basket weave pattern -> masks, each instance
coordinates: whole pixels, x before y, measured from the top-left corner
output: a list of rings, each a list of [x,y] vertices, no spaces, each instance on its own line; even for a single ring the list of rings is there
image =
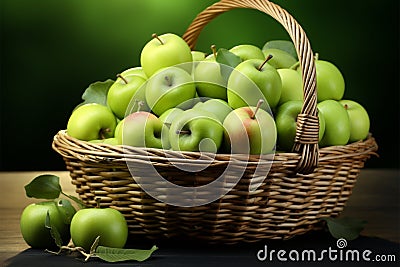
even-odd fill
[[[234,166],[243,166],[243,155],[209,155],[210,164],[204,170],[194,173],[187,173],[176,168],[173,163],[186,164],[198,164],[199,153],[167,151],[158,149],[88,143],[71,137],[63,129],[56,134],[53,141],[53,149],[63,157],[79,197],[87,204],[96,206],[96,198],[100,198],[101,205],[114,208],[122,212],[128,221],[131,236],[153,239],[181,237],[228,243],[253,242],[263,239],[286,239],[318,227],[320,217],[337,216],[343,209],[352,191],[359,173],[367,159],[377,151],[377,144],[371,135],[365,140],[343,146],[337,146],[318,148],[318,124],[316,102],[315,68],[313,56],[307,37],[299,25],[285,10],[274,4],[264,0],[222,0],[203,11],[191,24],[183,37],[193,50],[198,36],[205,25],[220,14],[234,8],[253,8],[270,15],[283,25],[291,37],[296,47],[302,69],[304,93],[304,105],[298,120],[297,134],[293,153],[275,153],[273,160],[255,156],[250,156],[244,173],[237,184],[221,198],[208,204],[194,207],[177,207],[157,200],[147,194],[136,181],[136,177],[145,180],[149,161],[165,179],[179,185],[189,187],[205,185],[215,180],[230,163]],[[267,177],[254,175],[256,167],[265,163],[271,167]],[[249,190],[253,181],[260,181],[260,186],[255,190]],[[166,195],[173,193],[163,191],[163,183],[153,185]],[[127,163],[136,167],[132,175],[128,168]],[[227,177],[222,183],[229,183],[231,177]]]

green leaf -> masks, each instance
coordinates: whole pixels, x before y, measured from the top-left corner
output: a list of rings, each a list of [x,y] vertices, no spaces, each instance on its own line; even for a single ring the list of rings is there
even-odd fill
[[[98,246],[95,255],[97,256],[103,260],[109,262],[116,262],[132,260],[139,261],[143,261],[147,259],[151,256],[153,252],[157,250],[158,248],[157,246],[153,246],[150,250],[132,249],[110,248],[111,247]]]
[[[54,199],[58,198],[61,192],[61,187],[59,183],[59,177],[54,175],[46,174],[42,175],[40,175],[34,178],[29,184],[25,185],[25,190],[27,198],[28,197],[42,199]]]
[[[326,221],[327,223],[328,229],[332,236],[338,239],[343,238],[347,240],[353,240],[357,238],[362,230],[364,229],[366,222],[366,221],[354,218],[347,217],[339,218],[330,218],[326,217],[328,218],[321,218],[321,219]]]
[[[241,58],[228,50],[223,48],[220,48],[217,52],[216,61],[221,64],[227,65],[233,68],[234,68],[239,64],[241,63]]]
[[[97,103],[102,105],[107,106],[107,96],[109,89],[114,82],[113,80],[109,79],[103,82],[97,82],[90,84],[88,88],[83,92],[82,99],[85,101],[79,105],[81,105],[89,103]]]
[[[74,201],[81,209],[87,208],[90,206],[88,206],[82,201],[78,198],[74,196],[70,195],[63,194],[67,197]]]
[[[216,62],[221,63],[220,68],[221,76],[225,79],[223,80],[228,81],[228,79],[231,73],[236,66],[241,63],[241,58],[234,54],[228,50],[223,48],[220,48],[217,53],[216,60]]]
[[[269,41],[263,46],[262,50],[271,49],[277,49],[282,50],[288,53],[292,56],[297,60],[298,60],[298,58],[296,50],[293,43],[291,41],[283,40],[271,40],[273,41]]]
[[[50,233],[55,242],[56,245],[60,248],[61,248],[63,244],[61,236],[56,226],[52,224],[49,212],[48,210],[47,213],[45,221],[45,227],[50,230]]]
[[[65,224],[70,224],[72,219],[72,218],[76,212],[76,209],[74,208],[69,200],[61,199],[57,202],[57,208],[60,213],[61,215],[62,213],[63,220]]]

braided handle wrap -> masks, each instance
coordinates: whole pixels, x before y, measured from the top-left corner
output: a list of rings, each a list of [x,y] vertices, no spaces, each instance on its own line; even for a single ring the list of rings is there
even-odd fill
[[[312,173],[314,169],[318,164],[318,134],[319,126],[317,106],[316,81],[316,74],[314,56],[305,33],[301,27],[289,13],[279,6],[266,0],[221,0],[202,11],[193,21],[184,34],[183,38],[193,50],[194,49],[198,38],[203,28],[213,19],[219,15],[232,9],[239,8],[245,8],[256,9],[269,15],[279,22],[289,34],[293,42],[297,52],[302,72],[304,101],[302,110],[297,119],[296,137],[293,152],[301,153],[301,158],[298,163],[295,171],[302,174]]]

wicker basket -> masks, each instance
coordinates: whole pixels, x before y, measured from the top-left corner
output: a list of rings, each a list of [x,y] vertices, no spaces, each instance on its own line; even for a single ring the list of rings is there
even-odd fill
[[[319,218],[339,215],[350,195],[359,173],[367,159],[377,151],[377,144],[371,135],[365,140],[343,146],[335,146],[318,149],[318,126],[315,69],[313,54],[308,40],[304,32],[291,15],[277,5],[265,0],[222,0],[203,11],[191,24],[183,37],[192,49],[203,27],[219,14],[235,8],[250,8],[259,10],[271,16],[281,23],[289,34],[297,50],[302,70],[304,93],[304,103],[302,111],[298,118],[297,131],[293,153],[276,153],[272,158],[246,155],[202,154],[195,152],[180,152],[146,148],[89,143],[72,138],[63,129],[56,134],[53,141],[53,149],[62,155],[79,196],[85,203],[95,206],[97,197],[101,199],[101,206],[109,206],[122,212],[127,219],[131,236],[135,238],[157,239],[178,237],[224,243],[253,242],[263,239],[285,239],[304,233],[319,226]],[[177,197],[177,192],[166,190],[166,181],[188,188],[202,187],[217,180],[228,166],[243,170],[239,177],[234,174],[226,175],[219,185],[223,187],[228,185],[233,188],[223,193],[221,197],[207,204],[196,206],[177,206],[147,193],[143,188],[144,182],[151,186],[166,200],[171,196]],[[164,177],[164,182],[157,181],[153,183],[149,176],[149,165]],[[178,167],[183,165],[205,167],[200,171],[190,173]],[[189,198],[206,198],[208,193],[199,191],[196,196],[178,195],[182,200]],[[267,176],[257,171],[264,166],[270,170]],[[257,188],[253,188],[254,182],[258,183]]]

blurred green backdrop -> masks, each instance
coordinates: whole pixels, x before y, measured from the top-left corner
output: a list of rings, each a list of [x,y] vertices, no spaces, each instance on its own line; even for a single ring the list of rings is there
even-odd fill
[[[27,0],[1,0],[1,47],[0,170],[65,170],[61,157],[51,149],[52,139],[59,129],[64,129],[73,106],[81,102],[80,96],[90,83],[114,78],[116,74],[127,68],[139,65],[140,51],[153,32],[159,33],[172,32],[182,35],[198,13],[217,0],[62,0],[58,1],[50,0],[33,1]],[[366,165],[370,167],[399,167],[399,22],[398,18],[399,1],[392,0],[372,1],[347,1],[343,0],[329,1],[310,0],[294,1],[273,0],[291,13],[306,31],[314,52],[318,52],[321,58],[332,62],[338,66],[344,74],[346,82],[345,98],[357,100],[368,109],[371,119],[371,129],[380,146],[380,158],[370,160]],[[236,9],[223,14],[211,22],[201,34],[197,49],[208,52],[211,44],[228,48],[240,43],[249,43],[261,46],[268,40],[289,38],[283,28],[267,15],[255,10]]]

